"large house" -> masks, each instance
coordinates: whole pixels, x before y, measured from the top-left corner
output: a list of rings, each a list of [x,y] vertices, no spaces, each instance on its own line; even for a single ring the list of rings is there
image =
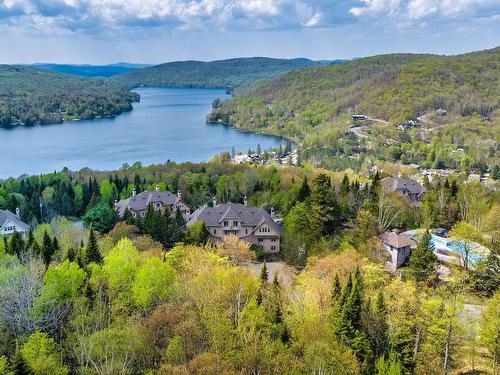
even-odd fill
[[[378,236],[382,242],[385,248],[390,255],[389,267],[394,270],[404,264],[411,254],[411,251],[416,247],[416,243],[405,234],[401,234],[396,230],[390,232],[386,232]]]
[[[19,209],[16,209],[16,214],[13,213],[7,210],[0,210],[0,235],[9,235],[15,232],[15,231],[21,233],[25,233],[29,231],[29,225],[20,220]]]
[[[160,191],[158,187],[156,187],[155,191],[146,191],[136,194],[135,188],[132,195],[132,196],[115,203],[115,207],[120,217],[123,217],[127,209],[133,217],[145,217],[147,211],[150,205],[154,210],[164,212],[168,210],[173,216],[179,209],[185,220],[189,219],[191,213],[191,209],[182,199],[182,195],[180,191],[175,195],[168,191],[164,192]]]
[[[425,187],[418,182],[414,180],[401,178],[386,177],[381,180],[382,189],[386,193],[391,193],[395,192],[406,198],[412,202],[418,202],[422,200],[423,193],[425,192]]]
[[[189,226],[198,221],[203,221],[209,230],[212,242],[222,241],[226,235],[235,235],[242,240],[262,247],[263,251],[269,253],[278,253],[280,249],[281,227],[274,221],[274,210],[269,214],[265,209],[256,207],[249,207],[245,204],[228,203],[218,204],[214,201],[213,207],[203,207],[196,210],[190,218],[187,224]]]

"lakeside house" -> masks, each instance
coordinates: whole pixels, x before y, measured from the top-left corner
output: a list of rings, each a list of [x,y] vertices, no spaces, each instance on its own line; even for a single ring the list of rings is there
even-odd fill
[[[27,233],[29,230],[29,225],[23,222],[20,218],[19,208],[17,208],[15,214],[7,210],[0,210],[0,235],[10,235],[15,232],[22,233]]]
[[[383,244],[385,249],[390,255],[389,267],[393,270],[395,270],[399,267],[405,263],[411,254],[412,250],[416,247],[416,242],[409,237],[408,235],[404,234],[400,234],[398,230],[393,230],[393,231],[382,233],[379,237]]]
[[[396,178],[390,177],[386,177],[381,180],[381,184],[382,188],[385,193],[391,193],[396,192],[410,201],[414,203],[419,202],[422,200],[423,193],[425,192],[425,187],[417,181],[410,179],[405,179],[400,177]]]
[[[136,194],[135,188],[133,191],[132,196],[115,203],[115,208],[119,216],[123,217],[127,209],[133,217],[145,217],[147,211],[150,205],[154,210],[164,212],[168,210],[173,217],[178,209],[185,220],[188,220],[191,214],[191,208],[183,201],[180,189],[175,195],[167,191],[163,192],[158,189],[160,188],[156,186],[155,191],[146,191]]]
[[[208,229],[212,242],[217,242],[223,240],[226,235],[235,235],[242,240],[262,247],[263,251],[267,253],[278,253],[280,250],[280,243],[282,232],[281,228],[278,223],[274,220],[274,208],[269,214],[265,209],[256,207],[248,207],[245,199],[245,204],[228,203],[217,204],[214,198],[213,207],[203,207],[196,210],[191,216],[187,223],[188,227],[198,221],[203,221]]]

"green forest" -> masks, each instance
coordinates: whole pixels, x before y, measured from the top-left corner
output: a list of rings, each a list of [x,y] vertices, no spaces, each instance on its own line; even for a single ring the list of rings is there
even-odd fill
[[[21,125],[30,125],[59,123],[65,120],[88,119],[110,117],[132,109],[132,102],[139,100],[139,96],[125,88],[103,79],[97,79],[83,78],[65,74],[54,73],[30,67],[0,65],[0,127],[7,127]]]
[[[184,61],[172,62],[133,71],[113,77],[112,80],[131,88],[141,86],[171,87],[223,88],[232,90],[240,86],[247,86],[259,81],[275,77],[291,71],[320,64],[307,59],[278,59],[259,57],[252,58],[238,58],[225,60],[205,62],[201,61]]]
[[[26,237],[16,233],[0,242],[0,372],[8,374],[192,374],[205,375],[228,374],[378,374],[457,374],[461,373],[488,374],[498,368],[500,346],[499,283],[500,278],[499,235],[500,194],[477,183],[466,183],[459,175],[426,183],[427,190],[418,208],[399,196],[381,192],[382,173],[364,177],[352,173],[333,172],[318,168],[236,165],[225,162],[226,157],[218,157],[207,163],[170,163],[145,167],[138,163],[113,172],[67,171],[0,182],[0,208],[21,208],[21,217],[34,228]],[[112,208],[115,200],[130,196],[133,191],[153,190],[157,185],[160,190],[178,191],[193,208],[209,204],[214,196],[221,202],[242,202],[246,195],[250,205],[275,209],[284,222],[281,258],[264,256],[255,248],[231,235],[215,245],[209,244],[205,225],[186,226],[181,216],[162,215],[150,208],[144,218],[127,216],[120,220]],[[445,264],[452,272],[444,277],[437,271],[444,266],[434,255],[426,228],[445,227],[456,241],[476,241],[490,250],[478,264]],[[393,227],[424,230],[415,250],[399,276],[387,272],[377,234]],[[84,221],[84,230],[72,223],[78,217]],[[282,265],[277,269],[270,268],[278,259]]]

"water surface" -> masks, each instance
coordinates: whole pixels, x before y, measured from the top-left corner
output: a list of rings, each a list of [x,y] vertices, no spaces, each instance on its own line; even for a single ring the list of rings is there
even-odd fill
[[[256,149],[258,143],[264,149],[278,146],[284,141],[276,137],[241,132],[226,126],[205,124],[205,117],[211,111],[211,102],[217,98],[224,99],[228,97],[223,90],[214,89],[140,88],[136,90],[141,96],[141,103],[135,103],[133,111],[108,119],[77,121],[54,125],[0,129],[0,153],[3,157],[0,166],[0,178],[16,177],[22,174],[32,174],[47,173],[67,167],[72,170],[78,170],[84,167],[100,170],[118,169],[125,163],[131,164],[139,160],[144,165],[163,162],[170,160],[179,162],[188,161],[198,162],[207,160],[213,155],[233,148],[246,152],[249,148]]]

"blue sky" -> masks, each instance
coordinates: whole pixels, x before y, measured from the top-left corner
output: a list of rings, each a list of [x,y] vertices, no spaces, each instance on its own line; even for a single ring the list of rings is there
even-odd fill
[[[105,64],[120,61],[153,63],[189,59],[209,60],[243,56],[304,57],[315,59],[351,58],[390,52],[423,52],[443,54],[453,54],[495,47],[500,44],[500,0],[175,0],[0,0],[0,63],[21,63],[44,62]]]

